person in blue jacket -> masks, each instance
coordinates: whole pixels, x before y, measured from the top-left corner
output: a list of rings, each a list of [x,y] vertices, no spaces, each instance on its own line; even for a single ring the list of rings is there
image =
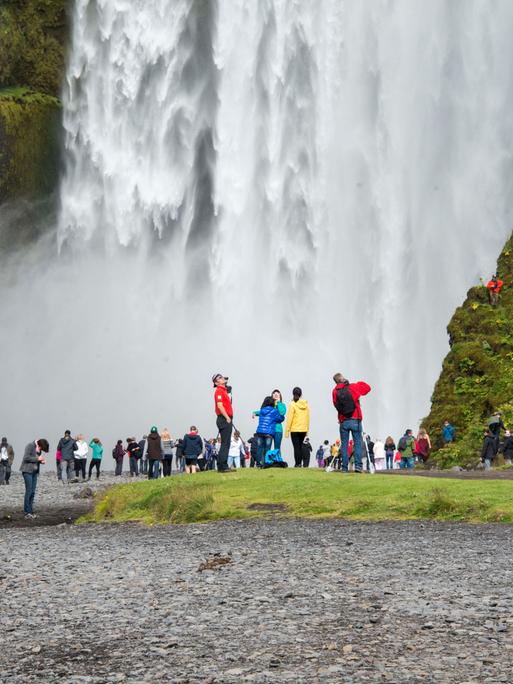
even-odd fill
[[[272,393],[272,397],[275,403],[275,406],[283,417],[285,418],[287,408],[285,404],[282,399],[282,395],[279,389],[275,389]],[[281,423],[276,423],[274,438],[274,449],[275,449],[281,452],[281,445],[283,437],[283,427]]]
[[[275,405],[275,401],[272,396],[266,396],[262,404],[261,409],[253,412],[253,416],[258,416],[259,420],[257,429],[255,435],[257,443],[257,467],[263,467],[265,460],[265,455],[272,447],[272,443],[276,433],[276,426],[284,421],[284,416]]]
[[[446,420],[442,428],[442,436],[444,444],[452,443],[455,439],[455,428]]]

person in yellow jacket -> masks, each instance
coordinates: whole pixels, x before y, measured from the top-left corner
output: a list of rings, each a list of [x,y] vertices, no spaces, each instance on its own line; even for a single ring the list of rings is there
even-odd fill
[[[294,450],[295,467],[301,467],[302,463],[302,445],[309,430],[310,418],[310,410],[307,400],[301,399],[302,393],[302,389],[296,386],[293,390],[293,399],[289,405],[287,413],[287,420],[285,430],[285,437],[291,437]]]

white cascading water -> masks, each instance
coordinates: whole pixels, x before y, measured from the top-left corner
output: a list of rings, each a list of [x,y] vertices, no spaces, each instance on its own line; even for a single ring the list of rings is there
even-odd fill
[[[57,236],[58,248],[38,245],[17,273],[40,271],[40,279],[20,277],[12,286],[5,318],[14,334],[0,343],[12,360],[2,384],[12,387],[13,400],[4,412],[5,423],[26,438],[41,430],[53,437],[66,428],[111,439],[141,432],[154,422],[178,434],[195,422],[206,437],[214,433],[210,376],[215,370],[231,374],[237,421],[246,437],[254,429],[250,413],[276,385],[289,397],[292,386],[301,385],[312,406],[312,441],[336,436],[336,417],[330,403],[331,375],[336,371],[371,382],[374,392],[364,401],[367,430],[381,438],[415,425],[428,410],[430,393],[447,349],[445,326],[469,286],[491,273],[503,242],[510,233],[513,202],[513,79],[512,2],[479,0],[298,1],[291,0],[75,0],[71,54],[64,89],[65,162]],[[25,390],[38,384],[43,390],[36,400]]]

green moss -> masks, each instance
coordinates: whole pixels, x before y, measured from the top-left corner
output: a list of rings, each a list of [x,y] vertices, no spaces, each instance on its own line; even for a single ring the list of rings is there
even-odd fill
[[[10,88],[0,91],[0,202],[15,198],[34,198],[50,193],[55,187],[58,171],[60,124],[61,116],[59,99],[25,88]]]
[[[472,466],[478,462],[482,439],[482,433],[489,415],[495,410],[502,410],[505,424],[513,427],[513,286],[513,235],[506,244],[498,260],[497,273],[504,283],[499,304],[496,308],[489,306],[486,287],[480,286],[471,288],[463,305],[457,309],[448,326],[448,331],[451,348],[443,363],[441,374],[434,388],[430,413],[421,424],[430,432],[435,449],[433,456],[440,467],[450,467],[455,465]],[[457,440],[454,444],[441,448],[441,428],[445,420],[449,420],[456,428]]]
[[[0,7],[0,87],[15,85],[29,86],[43,93],[57,95],[60,89],[64,68],[66,33],[66,11],[69,0],[3,0]]]

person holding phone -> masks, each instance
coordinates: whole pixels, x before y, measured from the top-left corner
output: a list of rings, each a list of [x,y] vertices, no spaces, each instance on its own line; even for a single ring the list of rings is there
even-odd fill
[[[46,439],[42,438],[30,443],[26,446],[20,470],[23,476],[25,485],[24,512],[26,519],[34,519],[36,516],[33,512],[33,505],[37,483],[38,476],[41,464],[45,464],[43,453],[48,453],[49,449],[49,444]]]

